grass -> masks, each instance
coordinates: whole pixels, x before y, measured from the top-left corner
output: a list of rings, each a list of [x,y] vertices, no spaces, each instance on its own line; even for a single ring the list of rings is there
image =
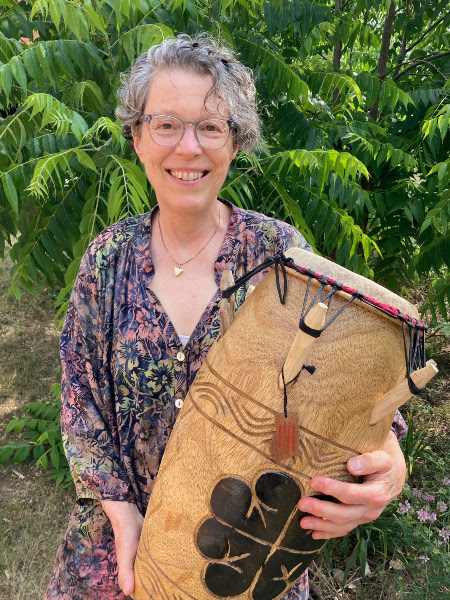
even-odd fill
[[[40,600],[45,592],[56,551],[67,525],[75,500],[73,488],[57,487],[45,478],[45,472],[30,463],[8,467],[0,466],[0,577],[3,583],[0,587],[0,600]],[[59,380],[58,332],[55,327],[53,302],[45,289],[36,298],[24,293],[20,304],[13,296],[7,296],[10,262],[0,262],[0,409],[0,445],[5,441],[4,426],[14,415],[21,416],[21,407],[28,402],[48,396],[51,385]],[[344,591],[342,585],[343,575],[358,536],[354,535],[328,544],[329,551],[320,554],[310,569],[311,600],[429,600],[450,597],[450,590],[444,586],[442,596],[425,593],[427,572],[408,568],[395,556],[385,561],[378,549],[368,553],[366,576],[363,584],[360,569],[357,563],[350,569]],[[413,487],[433,486],[440,472],[450,476],[449,447],[450,417],[450,341],[439,335],[431,334],[427,353],[438,362],[439,375],[430,382],[424,395],[409,402],[403,412],[413,411],[415,429],[427,431],[430,459],[418,456],[409,484]]]
[[[41,600],[46,588],[56,552],[75,502],[74,491],[61,487],[57,488],[43,477],[44,472],[29,464],[22,464],[11,467],[0,466],[0,581],[0,600]],[[8,295],[10,264],[8,260],[0,264],[0,445],[5,441],[4,426],[13,415],[21,416],[20,408],[28,402],[48,396],[50,385],[59,380],[59,336],[53,320],[54,313],[53,302],[45,290],[36,297],[24,293],[20,304],[14,296]]]
[[[0,600],[41,600],[47,586],[56,551],[60,543],[75,502],[74,493],[63,487],[57,488],[42,477],[42,472],[38,472],[31,465],[16,465],[12,468],[0,467],[0,484],[1,488],[0,511],[0,570],[2,582],[0,589]]]
[[[32,400],[48,395],[50,385],[59,379],[59,360],[58,355],[59,338],[53,319],[55,313],[52,299],[44,292],[35,297],[24,293],[20,304],[13,295],[8,295],[7,291],[10,284],[9,271],[11,264],[8,259],[1,263],[0,272],[0,359],[1,363],[0,378],[0,422],[3,422],[24,404]]]

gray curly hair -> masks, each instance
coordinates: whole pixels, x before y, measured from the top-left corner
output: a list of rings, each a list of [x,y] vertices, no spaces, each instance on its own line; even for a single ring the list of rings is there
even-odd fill
[[[251,70],[245,67],[227,48],[218,45],[214,39],[202,35],[192,38],[184,33],[173,39],[167,39],[151,48],[135,60],[129,73],[122,74],[121,81],[124,86],[117,91],[121,104],[114,113],[123,123],[123,136],[130,139],[132,130],[139,138],[142,126],[139,120],[144,111],[152,77],[159,71],[165,69],[182,69],[203,75],[211,75],[214,82],[205,99],[205,103],[210,96],[214,94],[223,102],[236,126],[233,142],[243,151],[250,152],[262,145],[261,128],[256,102],[256,92]]]

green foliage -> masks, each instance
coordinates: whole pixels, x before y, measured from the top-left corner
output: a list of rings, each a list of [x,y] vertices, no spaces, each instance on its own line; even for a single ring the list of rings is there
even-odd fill
[[[401,446],[407,466],[408,476],[411,476],[414,465],[419,458],[430,458],[430,444],[431,438],[429,433],[425,430],[419,430],[418,432],[414,426],[413,414],[411,412],[408,416],[408,430],[405,436],[401,442]]]
[[[384,75],[380,76],[379,58],[388,3],[351,1],[338,11],[333,2],[238,0],[178,0],[166,3],[149,0],[91,0],[81,3],[64,0],[40,0],[15,3],[3,11],[0,39],[0,108],[5,115],[0,127],[0,256],[6,242],[13,243],[14,268],[11,290],[19,297],[21,288],[31,291],[43,281],[62,290],[58,301],[63,312],[82,254],[90,242],[107,224],[150,209],[156,199],[131,148],[120,135],[120,125],[114,118],[120,75],[140,53],[165,38],[181,32],[195,33],[206,30],[226,41],[255,72],[267,149],[258,156],[238,156],[221,193],[241,206],[275,215],[300,227],[316,250],[396,290],[399,280],[405,287],[415,274],[428,276],[432,269],[437,283],[427,305],[436,321],[448,318],[450,242],[448,234],[449,206],[448,180],[450,61],[447,50],[450,13],[445,2],[423,1],[397,5]]]
[[[49,476],[58,485],[64,482],[70,485],[72,480],[68,464],[64,452],[60,427],[61,387],[58,383],[51,388],[51,398],[30,402],[24,406],[25,417],[15,417],[6,425],[5,434],[21,435],[22,440],[11,440],[0,448],[0,464],[15,464],[30,461],[34,462],[37,466],[49,471]]]
[[[419,586],[422,591],[426,588],[427,592],[417,598],[438,598],[441,592],[445,594],[450,553],[450,479],[448,475],[448,457],[439,456],[433,447],[437,440],[431,436],[428,428],[415,425],[419,414],[409,415],[407,436],[400,442],[408,468],[408,481],[399,497],[390,503],[378,519],[370,523],[359,526],[344,537],[330,540],[321,552],[331,573],[335,562],[343,560],[344,580],[341,586],[343,590],[351,577],[358,573],[363,586],[364,584],[367,561],[377,561],[380,570],[384,569],[388,561],[401,563],[407,570],[411,588]],[[445,441],[442,437],[442,448],[445,448]],[[426,462],[428,469],[422,468]]]

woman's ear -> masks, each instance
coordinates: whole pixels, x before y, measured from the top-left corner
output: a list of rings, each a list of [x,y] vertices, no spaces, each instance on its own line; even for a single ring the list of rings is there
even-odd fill
[[[231,160],[233,160],[236,156],[239,149],[240,148],[236,145],[233,149],[232,155],[231,156]]]
[[[134,147],[136,153],[141,161],[142,163],[142,156],[141,141],[141,137],[137,135],[134,129],[132,127],[132,132]]]

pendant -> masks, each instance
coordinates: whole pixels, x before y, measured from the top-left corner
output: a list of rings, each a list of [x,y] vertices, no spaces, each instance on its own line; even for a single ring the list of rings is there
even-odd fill
[[[184,269],[176,267],[175,266],[173,270],[175,277],[178,277],[183,273]]]

